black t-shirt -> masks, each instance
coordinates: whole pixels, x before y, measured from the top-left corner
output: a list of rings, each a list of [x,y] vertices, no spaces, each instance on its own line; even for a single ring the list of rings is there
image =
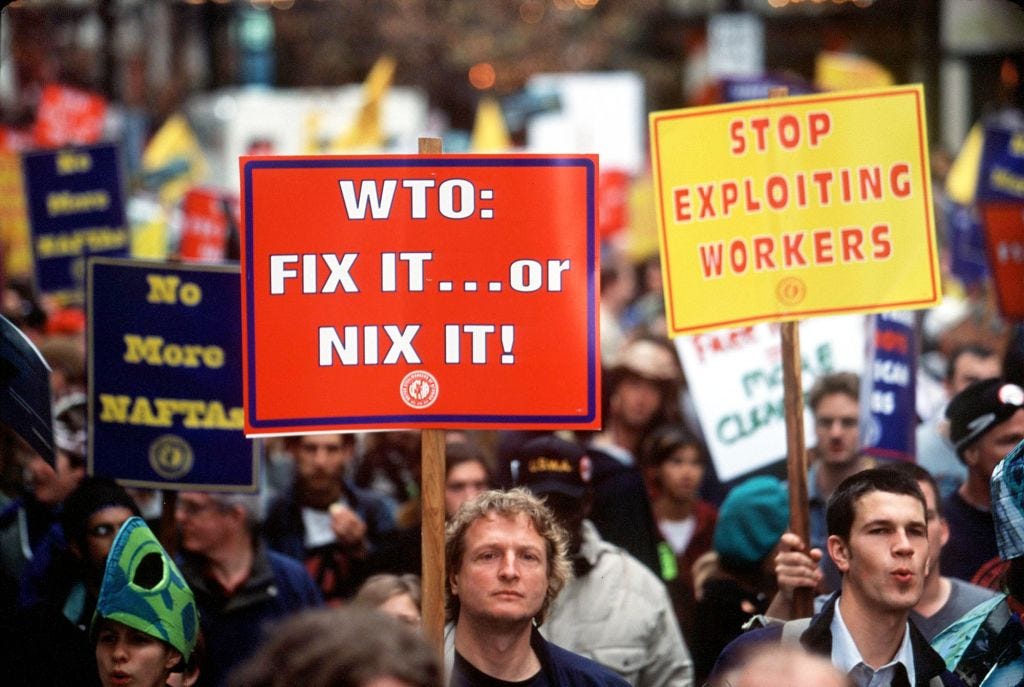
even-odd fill
[[[545,675],[543,668],[530,678],[522,681],[507,681],[498,679],[488,675],[479,670],[456,651],[454,657],[453,674],[449,687],[553,687]]]

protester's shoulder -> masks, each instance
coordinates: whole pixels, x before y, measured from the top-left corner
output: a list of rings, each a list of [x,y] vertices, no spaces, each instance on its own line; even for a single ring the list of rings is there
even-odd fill
[[[570,685],[621,687],[629,684],[620,675],[590,659],[562,648],[549,642],[547,646],[550,659],[557,672],[567,677]]]
[[[973,607],[980,603],[997,596],[1001,596],[1000,592],[963,580],[956,578],[948,578],[951,583],[951,597],[956,597],[962,605]]]
[[[302,563],[291,557],[269,548],[265,548],[266,555],[275,579],[279,585],[284,585],[291,591],[306,594],[316,591],[316,587]]]

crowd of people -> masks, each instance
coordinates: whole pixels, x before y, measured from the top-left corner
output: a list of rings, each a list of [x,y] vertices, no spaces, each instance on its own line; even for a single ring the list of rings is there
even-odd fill
[[[448,431],[445,445],[446,623],[443,652],[438,656],[421,633],[420,445],[416,432],[312,434],[265,440],[258,493],[126,490],[110,475],[87,475],[87,384],[82,320],[40,305],[28,291],[7,287],[2,312],[35,342],[53,370],[55,462],[50,465],[7,427],[0,427],[0,641],[12,684],[93,685],[492,685],[759,686],[768,672],[793,685],[974,685],[1021,653],[1020,604],[1024,596],[1024,379],[1020,379],[1022,341],[1008,334],[998,350],[990,341],[959,341],[935,347],[945,363],[940,399],[917,417],[916,463],[882,460],[861,451],[859,377],[848,370],[821,375],[805,396],[815,427],[808,454],[809,540],[789,532],[788,484],[769,473],[718,484],[676,351],[665,333],[656,293],[632,291],[639,274],[611,259],[602,275],[602,428],[597,431]],[[984,607],[1005,620],[981,650],[950,656],[939,651],[958,624]],[[795,618],[793,598],[805,587],[816,595],[813,618]]]

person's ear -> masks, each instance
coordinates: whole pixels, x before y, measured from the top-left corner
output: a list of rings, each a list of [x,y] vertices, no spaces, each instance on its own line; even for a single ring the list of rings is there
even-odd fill
[[[941,527],[940,542],[939,541],[940,548],[944,547],[947,543],[950,537],[950,531],[948,523],[944,517],[938,516]]]
[[[979,451],[977,445],[973,445],[963,449],[963,458],[965,463],[969,468],[973,467],[977,464]]]
[[[843,539],[836,535],[830,535],[827,541],[827,548],[830,556],[841,573],[845,574],[849,570],[851,557],[848,545]]]
[[[448,575],[449,586],[452,596],[458,596],[458,585],[457,576],[455,572],[449,572]]]
[[[165,661],[165,670],[170,671],[183,660],[181,653],[177,650],[173,648],[169,648]]]

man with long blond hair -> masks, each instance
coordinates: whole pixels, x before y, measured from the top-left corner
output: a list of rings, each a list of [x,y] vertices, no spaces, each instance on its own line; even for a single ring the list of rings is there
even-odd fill
[[[486,491],[463,504],[448,524],[446,535],[446,616],[450,623],[445,632],[445,663],[453,687],[493,684],[494,680],[544,685],[627,685],[621,678],[598,664],[545,641],[536,628],[543,621],[548,608],[571,574],[567,556],[567,536],[542,501],[524,489]]]

